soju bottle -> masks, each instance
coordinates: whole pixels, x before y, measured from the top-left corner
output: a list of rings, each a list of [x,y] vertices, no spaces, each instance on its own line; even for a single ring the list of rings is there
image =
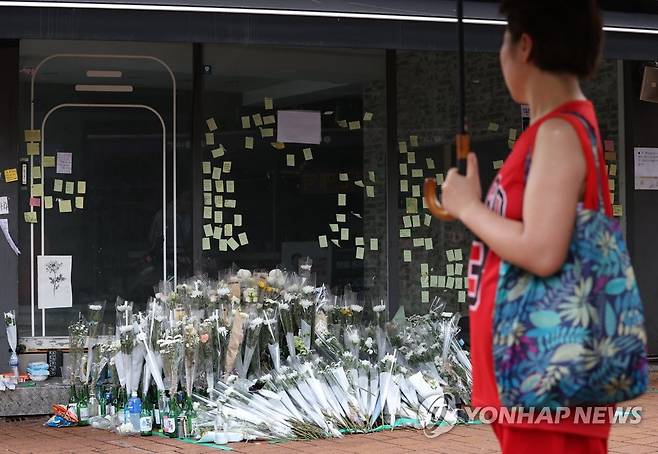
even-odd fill
[[[169,430],[167,433],[168,436],[172,438],[177,438],[183,434],[179,434],[178,425],[178,419],[181,413],[181,409],[178,401],[178,397],[175,393],[169,400],[169,420],[168,424]]]
[[[89,406],[88,389],[86,385],[85,385],[79,397],[78,404],[79,426],[85,426],[89,424]]]
[[[126,423],[128,419],[126,417],[126,409],[127,405],[126,390],[122,386],[118,392],[115,405],[117,410],[115,410],[119,420],[119,423],[122,424]]]
[[[67,409],[70,410],[77,415],[77,407],[78,399],[75,387],[75,385],[71,385],[69,393],[69,400],[68,402]]]
[[[105,417],[108,413],[108,404],[106,394],[102,388],[100,392],[99,405],[99,416]]]
[[[192,400],[189,395],[186,394],[185,397],[184,410],[186,417],[186,436],[191,437],[193,432],[193,421],[198,416],[194,408]]]
[[[178,415],[175,411],[177,407],[175,400],[175,396],[170,398],[168,390],[165,394],[163,401],[162,416],[162,425],[163,433],[167,436],[173,438],[177,438],[176,429],[176,419]]]
[[[155,388],[153,394],[152,392],[151,405],[152,403],[153,423],[154,429],[160,429],[161,425],[161,413],[160,409],[162,400],[162,395],[160,391]]]
[[[151,402],[147,395],[142,405],[142,410],[140,416],[140,436],[151,436],[153,428],[153,419],[151,407]]]

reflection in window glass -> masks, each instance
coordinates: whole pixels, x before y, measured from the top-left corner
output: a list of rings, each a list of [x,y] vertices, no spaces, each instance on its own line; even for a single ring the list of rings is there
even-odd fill
[[[347,283],[359,291],[366,290],[385,298],[386,228],[385,203],[385,113],[384,53],[371,51],[205,46],[203,63],[211,68],[211,74],[203,76],[203,108],[202,161],[197,165],[202,177],[198,200],[203,218],[195,233],[201,243],[204,271],[211,276],[235,263],[241,267],[270,269],[277,266],[296,271],[299,257],[311,256],[318,283],[324,283],[340,293]],[[281,123],[281,111],[303,111],[320,113],[298,132],[318,133],[320,143],[304,143],[303,137],[281,142],[278,136],[286,125]]]

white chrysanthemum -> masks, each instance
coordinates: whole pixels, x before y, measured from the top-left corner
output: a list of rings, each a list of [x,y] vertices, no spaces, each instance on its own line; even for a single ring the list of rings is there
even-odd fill
[[[131,325],[120,326],[119,329],[120,333],[125,333],[129,332],[133,330],[133,326]]]
[[[381,304],[373,307],[373,312],[378,313],[383,312],[386,308],[387,307],[383,304]]]
[[[374,340],[370,337],[368,337],[365,342],[365,346],[369,349],[371,349],[373,345]]]
[[[222,287],[218,289],[218,292],[219,296],[226,296],[230,294],[231,292],[229,288],[227,287]]]
[[[145,342],[147,337],[146,334],[144,332],[139,332],[136,337],[138,341],[144,342],[144,340]]]
[[[354,304],[350,306],[350,309],[354,312],[358,312],[358,313],[362,312],[363,308],[363,306],[358,305]]]
[[[195,290],[191,292],[191,297],[194,298],[198,298],[202,297],[203,294],[202,291],[198,290]]]
[[[279,302],[279,309],[282,310],[289,310],[290,307],[288,303]]]
[[[237,278],[241,281],[243,281],[251,278],[252,277],[252,273],[248,270],[244,269],[240,269],[237,273]]]
[[[352,358],[353,356],[351,352],[347,351],[343,352],[342,356],[345,358]]]
[[[249,327],[252,329],[254,329],[259,326],[263,324],[263,319],[259,317],[257,317],[249,322]]]
[[[227,336],[228,332],[227,328],[223,326],[218,328],[218,333],[223,336]]]
[[[304,310],[306,310],[312,306],[314,305],[313,301],[306,299],[302,299],[300,302],[300,304]]]
[[[94,311],[98,311],[102,310],[102,305],[91,304],[88,306],[89,310]]]
[[[308,285],[302,288],[302,293],[306,294],[310,294],[314,292],[315,290],[316,289],[312,286]]]

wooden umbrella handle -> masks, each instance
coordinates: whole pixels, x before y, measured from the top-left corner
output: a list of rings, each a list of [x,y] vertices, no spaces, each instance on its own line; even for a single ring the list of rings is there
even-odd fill
[[[448,213],[442,206],[437,196],[436,190],[437,188],[437,183],[435,178],[426,178],[424,182],[423,194],[427,208],[434,217],[444,221],[452,221],[456,219]],[[457,152],[458,168],[461,174],[465,174],[466,160],[470,151],[470,137],[466,134],[459,134],[456,136]]]

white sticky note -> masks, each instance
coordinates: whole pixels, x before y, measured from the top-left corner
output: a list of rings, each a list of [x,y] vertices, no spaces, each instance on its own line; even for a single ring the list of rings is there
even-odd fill
[[[202,164],[202,173],[205,174],[210,174],[211,172],[211,165],[210,161],[204,161]]]
[[[303,149],[304,159],[307,160],[312,160],[313,158],[313,156],[311,148],[305,148]]]
[[[234,193],[235,191],[235,184],[234,180],[227,180],[225,184],[227,194],[228,193]]]
[[[46,196],[43,198],[44,204],[44,208],[47,209],[52,209],[53,207],[53,197],[51,196]]]
[[[465,303],[466,301],[466,293],[465,291],[461,291],[459,292],[458,293],[458,303]]]
[[[348,173],[339,173],[339,181],[349,181],[349,178]]]
[[[218,224],[222,224],[223,222],[223,211],[219,210],[215,211],[213,216],[214,218],[214,222]]]
[[[78,209],[84,209],[84,197],[82,196],[76,196],[75,199],[75,207]]]
[[[357,130],[361,129],[360,121],[356,120],[357,121],[349,121],[348,124],[348,128],[351,130]]]
[[[247,233],[243,232],[241,232],[240,234],[239,232],[238,238],[240,245],[243,246],[247,245],[249,243]]]
[[[242,127],[243,129],[247,129],[251,127],[250,117],[248,115],[246,116],[242,116],[241,119]]]
[[[461,276],[463,273],[463,265],[462,263],[458,263],[456,264],[455,265],[455,274]]]
[[[408,175],[408,167],[406,163],[400,163],[399,166],[399,171],[400,175]]]
[[[233,228],[232,224],[225,224],[224,227],[223,226],[225,236],[230,237],[233,235]]]
[[[424,245],[426,250],[432,250],[433,248],[433,242],[432,238],[425,238],[424,241]]]
[[[428,214],[425,214],[424,217],[424,225],[429,227],[431,224],[432,216]]]
[[[356,180],[354,183],[356,186],[363,187],[365,186],[362,180]]]
[[[75,190],[74,182],[70,181],[66,181],[65,184],[65,193],[70,195],[74,194]]]
[[[336,221],[340,223],[345,222],[346,222],[346,216],[347,215],[338,213],[337,215],[336,213]]]
[[[451,262],[454,261],[455,261],[455,254],[454,250],[447,250],[446,252],[447,260]]]
[[[357,260],[358,259],[363,260],[364,256],[364,251],[365,251],[364,247],[357,247],[355,256]]]
[[[503,167],[504,161],[502,160],[495,160],[497,161],[493,161],[493,169],[496,170],[497,170]]]
[[[240,214],[234,214],[234,219],[233,224],[236,226],[242,226],[242,215]]]
[[[335,233],[339,231],[339,225],[337,224],[329,224],[330,230]]]
[[[322,235],[318,237],[319,245],[320,248],[327,248],[328,246],[327,236],[326,235]]]
[[[215,117],[211,117],[206,120],[207,126],[210,132],[211,131],[212,132],[218,129],[216,122],[214,118]]]
[[[412,223],[413,227],[420,227],[420,217],[419,215],[415,215],[413,216],[412,217]]]
[[[293,154],[287,154],[286,157],[286,162],[287,166],[292,167],[296,166],[295,165],[295,155]]]
[[[358,246],[363,246],[365,245],[363,237],[355,237],[355,245]]]
[[[249,150],[253,150],[254,145],[254,141],[253,137],[247,136],[249,137],[245,137],[245,149]]]
[[[378,238],[371,238],[370,241],[370,250],[372,251],[376,251],[379,249],[379,245]]]
[[[400,180],[400,191],[403,192],[408,192],[409,188],[408,187],[408,180]]]
[[[339,241],[335,239],[332,239],[331,242],[335,245],[340,248],[341,247]]]
[[[223,206],[223,196],[219,195],[215,195],[214,198],[214,206],[217,208],[222,208]]]
[[[410,164],[415,164],[416,162],[416,157],[415,152],[411,152],[407,153],[407,162]]]
[[[228,208],[236,208],[237,204],[237,203],[235,199],[226,199],[224,202],[225,207]]]
[[[224,181],[222,180],[215,180],[215,190],[218,192],[223,193],[225,189],[224,188]]]
[[[400,153],[406,153],[408,152],[407,145],[406,141],[400,141],[398,144]]]
[[[444,181],[444,174],[442,173],[438,173],[440,174],[436,174],[436,181],[438,185],[442,184]]]
[[[368,171],[369,178],[371,182],[375,182],[376,180],[375,172],[373,171]]]
[[[403,261],[407,263],[411,262],[412,261],[412,257],[411,250],[404,250],[403,253]]]
[[[35,179],[41,179],[41,167],[39,166],[33,166],[32,169],[32,178]]]
[[[338,195],[338,206],[346,206],[346,194],[340,193]]]
[[[371,121],[373,117],[373,113],[369,112],[364,112],[363,119],[364,122]]]
[[[406,215],[408,216],[403,216],[403,224],[405,228],[410,228],[412,227],[412,223],[411,216]]]
[[[412,197],[419,197],[421,196],[420,185],[412,185]]]
[[[202,240],[202,250],[210,250],[210,239],[206,237],[205,236]]]
[[[228,240],[227,244],[232,250],[236,250],[239,246],[238,242],[232,237]]]
[[[264,126],[265,125],[271,125],[276,123],[276,119],[275,115],[267,115],[262,118]],[[281,115],[282,114],[280,113],[284,111],[279,111],[279,115]]]
[[[413,247],[423,247],[424,245],[424,239],[422,238],[413,238]]]
[[[410,238],[411,236],[411,230],[409,229],[400,229],[400,238]]]
[[[447,276],[454,276],[455,272],[454,271],[454,264],[450,263],[452,264],[447,264],[447,268],[446,266],[447,272]]]
[[[213,158],[218,158],[224,155],[225,153],[225,149],[222,144],[219,147],[212,150],[211,153]]]
[[[203,218],[206,219],[212,219],[212,208],[210,207],[204,207],[203,214]]]
[[[455,249],[454,252],[455,261],[461,261],[463,260],[463,256],[462,249]]]
[[[429,296],[429,291],[421,291],[421,302],[424,303],[429,303],[430,295]]]
[[[272,110],[273,108],[273,99],[270,97],[265,97],[264,100],[264,106],[265,110]]]
[[[447,277],[446,282],[446,287],[450,289],[453,289],[454,287],[455,281],[454,277]]]
[[[415,178],[422,178],[423,176],[423,170],[421,169],[412,169],[412,177]]]
[[[430,287],[438,287],[438,276],[436,275],[431,275],[430,278]]]
[[[374,186],[369,186],[371,185],[367,186],[366,187],[366,191],[367,197],[372,198],[376,197],[375,196]]]
[[[435,169],[435,164],[433,159],[431,158],[426,158],[426,165],[428,169]]]
[[[220,240],[222,235],[222,227],[220,226],[215,226],[213,231],[213,235],[212,235],[214,239]]]
[[[205,224],[203,225],[204,235],[207,237],[209,237],[213,235],[213,228],[212,224]]]
[[[455,280],[455,284],[454,288],[459,290],[463,288],[462,283],[463,285],[463,280],[459,278],[456,278]]]
[[[232,166],[232,162],[230,161],[226,161],[223,163],[222,170],[225,173],[230,173]]]
[[[272,128],[262,128],[260,129],[261,137],[264,138],[273,137],[274,135],[274,129]]]
[[[203,194],[204,200],[204,205],[212,205],[212,193],[211,193],[208,192]]]
[[[438,276],[438,284],[437,284],[439,288],[445,288],[446,286],[446,276]]]
[[[212,191],[212,181],[209,179],[204,179],[203,182],[203,190],[204,192],[208,192]]]
[[[214,133],[210,132],[211,133],[205,133],[205,139],[206,145],[214,145],[215,143]]]
[[[349,240],[349,229],[347,228],[341,228],[340,231],[340,239],[341,241],[345,241]]]
[[[258,114],[253,114],[252,117],[254,124],[257,127],[259,127],[263,125],[262,117],[260,113],[256,113]]]
[[[221,239],[219,241],[219,250],[222,251],[227,251],[228,249],[227,240]]]
[[[417,135],[411,135],[410,138],[410,143],[411,147],[417,147],[419,146],[418,137]]]

